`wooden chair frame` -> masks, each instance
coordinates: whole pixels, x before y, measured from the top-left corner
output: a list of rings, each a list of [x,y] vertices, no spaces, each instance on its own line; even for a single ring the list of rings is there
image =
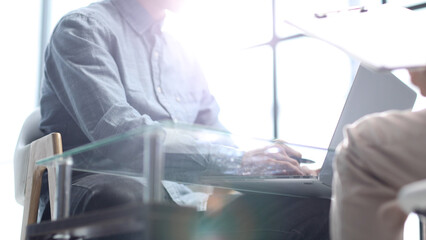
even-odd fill
[[[40,112],[37,108],[26,120],[23,125],[16,147],[14,157],[15,181],[15,197],[18,203],[23,204],[23,215],[21,231],[21,240],[26,240],[26,229],[29,224],[37,223],[37,219],[41,188],[42,184],[42,178],[45,171],[48,171],[48,176],[49,194],[51,206],[51,215],[53,220],[55,209],[54,202],[56,187],[56,171],[54,167],[37,166],[35,161],[62,153],[62,141],[60,133],[54,133],[44,136],[39,129]]]

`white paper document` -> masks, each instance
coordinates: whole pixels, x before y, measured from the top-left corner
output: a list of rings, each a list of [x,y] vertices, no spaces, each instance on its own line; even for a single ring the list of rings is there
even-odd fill
[[[426,12],[415,12],[403,7],[387,4],[371,7],[360,7],[336,11],[304,14],[298,14],[294,16],[289,16],[285,21],[290,24],[303,31],[306,35],[320,39],[329,43],[339,48],[361,62],[365,66],[378,71],[388,71],[400,68],[412,68],[426,66]]]

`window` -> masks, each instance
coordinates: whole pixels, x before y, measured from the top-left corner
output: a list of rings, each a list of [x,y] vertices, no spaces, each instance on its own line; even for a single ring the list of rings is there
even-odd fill
[[[278,128],[278,137],[289,142],[327,148],[330,140],[331,139],[353,77],[355,73],[357,64],[341,51],[321,41],[311,38],[303,37],[299,38],[280,42],[277,47],[277,76]]]
[[[235,133],[253,137],[272,138],[294,136],[298,133],[287,133],[287,129],[302,129],[302,127],[289,126],[295,124],[299,126],[313,118],[307,114],[303,116],[306,121],[302,123],[295,120],[295,112],[288,115],[289,108],[308,107],[310,100],[313,96],[307,96],[296,103],[289,101],[290,96],[286,91],[290,91],[295,96],[300,89],[295,90],[295,80],[294,76],[299,75],[298,79],[303,78],[301,74],[308,72],[301,68],[313,68],[320,69],[326,64],[321,58],[328,56],[332,57],[327,51],[333,51],[333,56],[339,52],[328,46],[320,54],[318,49],[305,58],[297,60],[301,53],[308,53],[311,49],[320,44],[316,40],[297,39],[300,35],[298,31],[283,23],[283,17],[286,13],[295,9],[306,9],[310,5],[312,10],[317,6],[322,6],[313,1],[290,1],[280,0],[272,1],[256,0],[246,1],[240,0],[230,1],[223,0],[219,1],[190,1],[184,11],[177,14],[172,14],[174,26],[169,26],[172,31],[197,53],[203,66],[212,91],[215,95],[221,107],[221,120],[228,129]],[[327,73],[332,69],[333,64],[337,62],[345,65],[338,73],[326,74],[326,70],[320,70],[323,74],[316,78],[327,77],[327,83],[333,82],[342,75],[346,75],[335,91],[339,93],[344,92],[349,85],[353,62],[341,53],[340,58],[332,63],[328,63]],[[349,6],[340,1],[328,1],[328,7],[338,7]],[[298,138],[292,137],[290,141],[302,141],[304,135],[300,134]],[[311,44],[309,51],[304,48],[305,43]],[[344,102],[344,94],[340,94],[339,101]],[[298,65],[304,61],[303,66]],[[295,70],[300,69],[300,74]],[[342,63],[341,57],[345,59]]]
[[[273,37],[273,30],[272,1],[256,0],[242,0],[196,1],[188,1],[188,5],[177,14],[170,14],[166,24],[166,30],[178,37],[187,46],[189,51],[196,52],[202,66],[211,89],[221,107],[220,119],[228,129],[235,133],[266,138],[273,138],[273,50],[271,46],[264,44],[271,41]]]
[[[234,133],[271,139],[279,137],[300,143],[305,143],[305,137],[315,127],[318,135],[327,130],[317,124],[324,124],[333,129],[333,121],[327,121],[324,117],[324,122],[313,124],[312,113],[307,110],[317,95],[305,94],[303,98],[298,92],[305,91],[301,87],[306,84],[315,84],[315,87],[322,86],[334,87],[336,94],[329,98],[342,103],[351,80],[355,63],[339,51],[318,41],[301,37],[297,30],[284,24],[283,18],[289,11],[313,9],[319,6],[323,9],[347,7],[350,3],[339,1],[318,2],[310,0],[300,2],[283,0],[269,1],[260,0],[244,1],[237,0],[232,2],[190,1],[186,10],[174,16],[182,22],[172,21],[181,28],[176,32],[186,32],[186,38],[181,38],[196,51],[204,67],[209,84],[221,107],[221,121]],[[333,110],[337,122],[339,111],[338,104],[322,103],[322,109],[328,113]],[[312,144],[327,146],[331,134],[325,134],[322,140],[312,140]],[[307,82],[299,81],[308,78],[317,81]],[[333,59],[338,54],[338,58],[328,62],[323,59]],[[310,129],[304,128],[305,124],[312,125]],[[301,133],[296,129],[305,129]],[[301,109],[306,109],[303,115]],[[189,7],[192,2],[193,8]]]
[[[221,60],[225,63],[225,71],[213,73],[215,78],[210,77],[211,81],[210,84],[221,108],[220,120],[233,132],[237,132],[241,134],[259,137],[269,139],[273,139],[273,99],[272,94],[273,90],[272,77],[273,72],[272,49],[269,45],[250,49]]]

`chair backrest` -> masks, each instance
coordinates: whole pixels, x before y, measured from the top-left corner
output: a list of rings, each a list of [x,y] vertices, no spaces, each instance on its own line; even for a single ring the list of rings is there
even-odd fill
[[[35,140],[40,138],[44,135],[39,129],[39,125],[41,117],[40,111],[39,107],[30,114],[24,122],[17,142],[14,154],[14,170],[15,192],[15,197],[16,201],[22,205],[24,204],[25,189],[26,185],[27,178],[28,166],[30,154],[30,149],[31,143]]]

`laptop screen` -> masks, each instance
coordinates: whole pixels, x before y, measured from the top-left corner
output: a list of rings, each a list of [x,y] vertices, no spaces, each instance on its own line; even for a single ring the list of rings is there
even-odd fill
[[[416,93],[391,73],[387,72],[380,72],[372,71],[360,65],[342,111],[334,133],[329,145],[329,149],[335,149],[343,139],[344,127],[349,124],[353,123],[365,115],[390,110],[411,110],[416,100]],[[332,172],[332,162],[333,156],[327,155],[320,174],[320,179],[327,184],[331,184]]]

